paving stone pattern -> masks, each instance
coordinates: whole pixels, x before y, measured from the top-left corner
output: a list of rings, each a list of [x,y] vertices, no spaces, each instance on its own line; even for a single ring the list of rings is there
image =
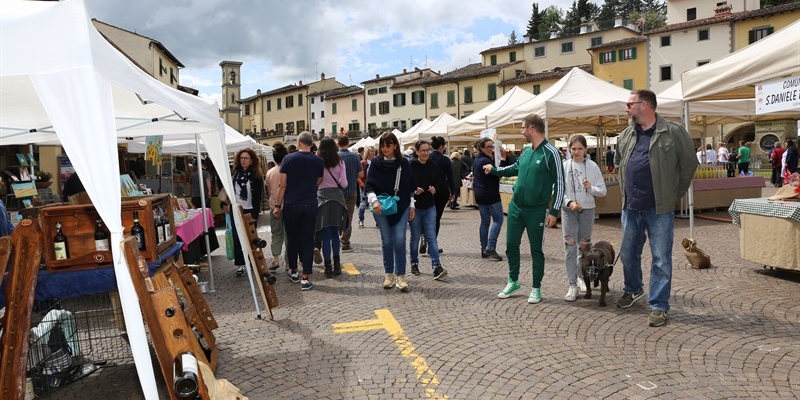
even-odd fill
[[[739,228],[733,224],[696,219],[694,234],[699,246],[711,254],[713,268],[693,271],[682,253],[679,239],[689,236],[689,220],[676,219],[672,296],[668,324],[659,328],[648,327],[646,298],[625,311],[614,307],[622,292],[622,266],[619,262],[611,278],[608,307],[599,307],[597,297],[569,303],[562,300],[567,289],[561,229],[547,229],[545,236],[546,265],[541,304],[527,304],[531,274],[528,244],[523,244],[522,290],[513,298],[502,300],[495,296],[505,285],[508,264],[479,258],[478,211],[464,206],[460,211],[446,211],[441,230],[442,263],[450,274],[442,281],[433,281],[429,257],[420,258],[421,276],[408,276],[411,293],[383,289],[379,234],[370,215],[364,229],[354,229],[352,241],[357,252],[342,254],[342,261],[353,263],[362,274],[328,279],[315,268],[314,290],[305,292],[281,274],[275,287],[282,305],[274,310],[275,320],[257,319],[247,279],[237,277],[222,248],[213,254],[216,291],[206,295],[220,327],[215,332],[220,353],[218,376],[230,380],[251,399],[525,399],[573,398],[578,399],[705,399],[798,398],[800,390],[800,274],[767,269],[739,257]],[[132,363],[102,370],[43,398],[50,399],[143,399]],[[376,319],[376,310],[389,310],[403,330],[400,340],[384,329],[334,333],[334,324]],[[621,234],[618,216],[597,219],[594,240],[607,240],[619,249]],[[646,285],[649,280],[650,252],[646,244],[643,259]],[[498,246],[504,256],[505,228]]]

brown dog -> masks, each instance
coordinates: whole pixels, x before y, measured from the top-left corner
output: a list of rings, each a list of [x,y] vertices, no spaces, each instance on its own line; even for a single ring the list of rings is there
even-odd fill
[[[584,298],[590,299],[592,294],[591,291],[590,283],[594,282],[594,288],[601,284],[601,291],[599,303],[600,306],[606,306],[605,296],[609,289],[609,279],[613,272],[613,266],[615,254],[614,247],[609,243],[604,241],[600,241],[592,245],[590,250],[582,254],[581,266],[584,282],[586,286],[586,293]]]

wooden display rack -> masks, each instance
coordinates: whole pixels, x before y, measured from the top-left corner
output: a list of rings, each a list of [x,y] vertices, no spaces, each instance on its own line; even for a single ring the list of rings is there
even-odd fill
[[[241,205],[238,211],[242,214],[247,233],[247,239],[251,246],[250,257],[251,265],[256,278],[261,295],[265,302],[271,320],[274,319],[271,309],[279,306],[277,295],[273,286],[276,280],[275,276],[269,270],[263,251],[266,244],[263,240],[258,237],[256,223],[250,214],[243,214]]]

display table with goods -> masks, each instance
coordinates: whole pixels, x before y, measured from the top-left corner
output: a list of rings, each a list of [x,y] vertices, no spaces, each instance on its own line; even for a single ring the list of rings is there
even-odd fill
[[[727,178],[723,167],[711,166],[699,166],[697,170],[693,181],[694,199],[694,210],[721,208],[729,208],[735,199],[761,198],[762,188],[766,186],[765,179],[761,176],[742,176]]]
[[[219,247],[218,241],[214,232],[214,218],[212,210],[206,207],[204,214],[201,209],[178,210],[175,213],[174,218],[176,226],[175,232],[180,241],[184,243],[182,249],[184,262],[192,264],[196,263],[207,254],[205,242],[203,235],[205,228],[202,216],[205,214],[208,231],[209,244],[211,253]]]
[[[473,186],[472,175],[471,173],[468,177],[462,180],[462,185],[460,191],[459,204],[462,206],[478,207],[476,203],[475,204]]]
[[[501,177],[500,182],[499,188],[502,206],[504,214],[508,214],[509,205],[513,196],[513,186],[516,181],[517,177],[513,176],[514,177]]]
[[[740,244],[740,254],[744,259],[771,267],[795,270],[800,270],[800,198],[790,195],[788,197],[776,195],[784,199],[771,200],[764,198],[742,199],[735,199],[729,209],[733,223],[739,226]],[[787,185],[790,189],[785,190],[790,191],[794,189]]]

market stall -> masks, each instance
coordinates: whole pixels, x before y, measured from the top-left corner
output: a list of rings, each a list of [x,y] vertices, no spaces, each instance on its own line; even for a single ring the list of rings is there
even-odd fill
[[[795,270],[800,270],[800,247],[791,244],[800,243],[800,198],[793,201],[773,201],[763,198],[757,199],[735,199],[729,210],[733,223],[739,226],[740,244],[740,250],[741,258],[767,266]]]

